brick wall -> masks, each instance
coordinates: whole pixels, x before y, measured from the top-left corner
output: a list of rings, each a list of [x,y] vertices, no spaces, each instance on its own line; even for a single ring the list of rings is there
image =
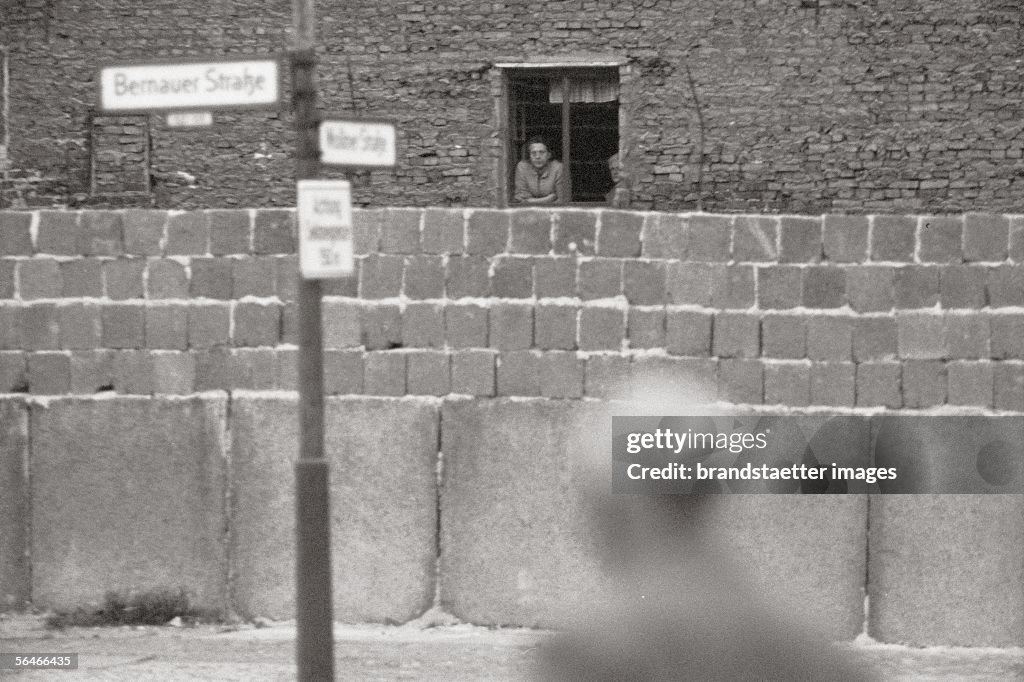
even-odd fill
[[[585,58],[588,53],[622,60],[627,76],[621,115],[626,170],[634,177],[633,203],[640,209],[693,210],[699,200],[710,211],[820,213],[904,213],[1021,212],[1024,129],[1018,62],[1024,55],[1019,2],[922,0],[916,2],[653,0],[627,8],[609,0],[590,2],[507,3],[323,0],[319,1],[320,89],[324,113],[389,116],[399,127],[399,163],[393,172],[378,172],[355,188],[362,205],[496,206],[500,83],[494,64],[501,60]],[[97,68],[102,62],[280,51],[288,46],[289,4],[232,0],[197,3],[104,0],[77,8],[51,0],[15,3],[0,26],[0,45],[9,52],[10,164],[0,179],[0,200],[9,206],[100,205],[182,208],[294,205],[290,114],[219,112],[214,129],[187,132],[168,129],[160,116],[141,117],[149,128],[149,191],[137,196],[129,186],[96,188],[90,164],[94,155],[134,154],[134,140],[100,139],[91,131]]]
[[[392,209],[355,210],[358,277],[324,284],[325,389],[330,394],[603,397],[624,381],[651,373],[697,379],[726,402],[799,406],[918,408],[948,405],[1024,412],[1024,217],[989,214],[954,216],[743,216],[572,210]],[[178,212],[134,210],[0,212],[0,392],[87,394],[106,389],[128,394],[181,394],[209,390],[296,388],[295,213],[285,210],[217,210]]]

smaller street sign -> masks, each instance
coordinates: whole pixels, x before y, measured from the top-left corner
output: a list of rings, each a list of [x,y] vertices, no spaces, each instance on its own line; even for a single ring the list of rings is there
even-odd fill
[[[208,127],[213,125],[213,114],[209,111],[186,111],[184,112],[169,112],[166,117],[166,122],[169,127],[191,128],[198,127]]]
[[[300,273],[304,279],[324,279],[348,276],[354,273],[352,216],[350,182],[341,180],[300,180],[297,184],[297,193]]]
[[[102,67],[98,81],[100,108],[104,113],[132,113],[222,108],[275,108],[280,105],[282,93],[282,69],[278,57],[267,57],[221,58],[215,57],[199,60],[187,60],[173,63],[123,64]]]
[[[363,119],[351,119],[347,120],[324,120],[319,125],[319,144],[321,152],[321,160],[324,164],[368,169],[393,167],[396,163],[396,132],[394,124],[386,121]]]

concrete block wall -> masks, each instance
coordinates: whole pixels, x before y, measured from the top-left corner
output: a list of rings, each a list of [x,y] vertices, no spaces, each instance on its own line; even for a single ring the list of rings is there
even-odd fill
[[[335,614],[346,621],[405,622],[435,602],[469,622],[553,627],[599,575],[571,462],[580,420],[593,419],[621,386],[653,376],[697,382],[723,403],[770,410],[1024,412],[1024,278],[1024,223],[1020,216],[744,216],[572,210],[501,211],[427,208],[356,210],[357,278],[324,284],[325,385],[334,497]],[[61,607],[101,597],[104,591],[184,581],[203,603],[251,616],[288,617],[292,612],[292,463],[295,457],[295,214],[284,210],[0,212],[0,467],[0,592],[7,606]],[[832,498],[722,496],[708,524],[769,595],[839,639],[851,639],[864,628],[864,596],[869,594],[868,634],[892,642],[1012,646],[1024,638],[1024,556],[1019,499],[1008,497],[908,496]],[[967,624],[939,626],[932,615]],[[925,586],[922,565],[938,577]]]

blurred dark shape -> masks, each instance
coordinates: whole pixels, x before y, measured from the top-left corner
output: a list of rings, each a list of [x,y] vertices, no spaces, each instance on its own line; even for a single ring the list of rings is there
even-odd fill
[[[678,680],[711,681],[798,680],[855,681],[875,679],[870,670],[859,667],[828,643],[788,623],[763,601],[730,557],[722,555],[701,531],[701,518],[713,495],[602,496],[594,501],[593,519],[605,556],[605,582],[576,616],[576,626],[544,643],[537,678],[545,682],[648,682]]]
[[[1020,480],[1022,467],[1024,467],[1024,453],[1020,444],[1016,448],[1004,440],[994,440],[981,448],[977,456],[976,468],[979,474],[988,484],[996,486],[1004,486],[1012,484]]]

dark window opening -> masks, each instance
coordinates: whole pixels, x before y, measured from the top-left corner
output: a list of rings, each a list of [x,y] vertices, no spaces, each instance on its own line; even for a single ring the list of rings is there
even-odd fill
[[[567,173],[568,190],[565,194],[575,203],[604,203],[613,183],[608,166],[608,159],[619,151],[619,94],[618,71],[614,68],[593,67],[568,69],[520,69],[510,72],[508,84],[509,130],[508,196],[513,196],[516,163],[529,157],[526,141],[538,134],[546,140],[553,159],[561,161]]]

